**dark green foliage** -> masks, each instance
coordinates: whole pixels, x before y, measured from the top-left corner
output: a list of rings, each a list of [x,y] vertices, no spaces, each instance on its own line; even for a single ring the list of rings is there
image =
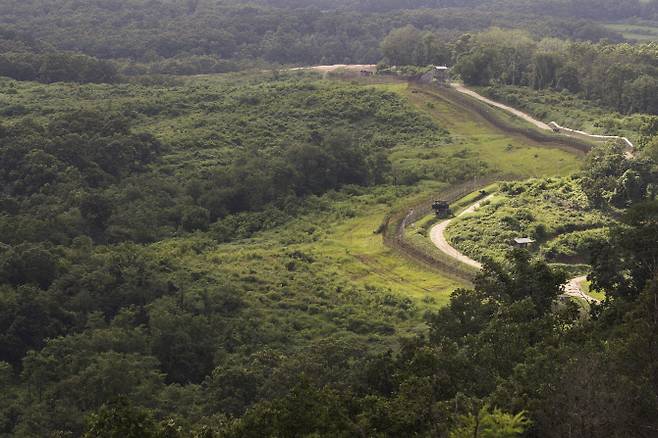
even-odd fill
[[[488,263],[471,290],[459,289],[445,309],[425,315],[429,330],[422,324],[417,300],[354,279],[365,266],[386,278],[388,267],[370,259],[347,273],[339,263],[350,263],[349,246],[327,239],[333,228],[361,223],[374,205],[378,214],[404,197],[419,195],[415,187],[387,186],[389,182],[454,182],[482,167],[476,156],[433,154],[449,141],[447,133],[392,92],[282,73],[272,77],[167,79],[157,76],[122,85],[31,84],[0,80],[5,121],[0,127],[0,432],[9,436],[168,437],[259,436],[470,436],[476,423],[495,436],[516,436],[532,423],[529,433],[539,436],[592,435],[636,436],[655,427],[656,395],[655,284],[654,207],[635,207],[607,253],[598,253],[592,278],[613,299],[593,312],[591,321],[580,321],[576,306],[557,299],[565,275],[519,251],[502,263]],[[398,2],[359,4],[364,14],[343,11],[332,15],[313,8],[291,11],[204,1],[118,2],[11,2],[0,6],[0,17],[61,49],[78,49],[105,58],[124,56],[123,70],[187,73],[236,67],[215,57],[249,57],[288,62],[342,61],[378,59],[377,41],[391,29],[413,21],[423,38],[413,47],[413,62],[442,62],[446,45],[426,30],[461,17],[455,27],[483,27],[492,21],[484,11],[465,18],[462,12],[417,12],[372,16],[369,11],[398,9]],[[50,51],[21,32],[0,32],[0,42],[21,60]],[[72,68],[95,60],[41,55],[48,61],[38,80],[74,79]],[[634,203],[652,191],[627,174],[620,199]],[[427,148],[426,157],[441,157],[440,166],[420,168],[403,147]],[[593,172],[624,175],[628,169],[614,159]],[[532,212],[522,211],[504,220],[512,227],[533,222]],[[520,81],[518,67],[505,72],[510,82]],[[549,58],[535,64],[562,71]],[[552,229],[535,227],[536,236],[549,236]],[[644,77],[636,89],[652,90]],[[571,3],[558,12],[570,11],[581,3]],[[458,41],[468,52],[469,38]],[[529,185],[540,193],[541,181]],[[394,175],[392,161],[403,170]]]
[[[113,83],[119,79],[117,69],[113,63],[84,55],[54,52],[45,54],[21,53],[0,53],[0,75],[23,81],[35,81],[47,83],[62,82],[97,83]]]
[[[561,291],[561,285],[565,283],[566,279],[564,274],[559,272],[553,272],[545,263],[531,260],[529,253],[522,250],[514,250],[508,257],[513,269],[507,272],[491,263],[486,263],[482,273],[474,281],[476,289],[488,296],[502,302],[511,301],[518,301],[529,297],[540,314],[547,313]]]
[[[622,224],[611,229],[609,240],[598,245],[593,250],[593,255],[592,259],[594,272],[592,276],[593,286],[600,290],[610,291],[611,296],[628,298],[637,296],[647,287],[649,282],[653,280],[658,267],[657,263],[658,255],[658,201],[636,204],[627,211],[623,217]]]
[[[193,231],[197,230],[206,231],[208,228],[210,220],[210,214],[208,210],[202,207],[195,206],[191,206],[183,212],[181,223],[182,227],[187,231]]]
[[[3,184],[1,197],[0,241],[15,244],[25,241],[64,243],[82,233],[101,243],[122,241],[151,242],[177,233],[212,230],[220,242],[246,236],[279,225],[304,208],[302,199],[349,185],[368,186],[385,183],[392,178],[388,150],[401,143],[422,144],[443,139],[446,133],[425,117],[409,109],[396,94],[366,88],[323,84],[283,78],[253,85],[221,84],[188,85],[161,94],[158,87],[122,86],[121,90],[107,89],[112,99],[130,96],[122,112],[102,110],[104,104],[84,110],[69,108],[44,109],[0,127],[0,180]],[[144,128],[141,123],[153,117],[161,126]],[[165,145],[152,134],[162,135],[165,130],[169,144]]]
[[[367,351],[388,348],[401,323],[420,318],[414,301],[376,286],[357,286],[326,272],[334,259],[305,246],[326,232],[326,224],[358,214],[352,206],[382,203],[411,188],[389,188],[392,148],[442,144],[448,134],[393,93],[373,88],[283,76],[277,79],[197,81],[164,89],[162,85],[42,85],[2,81],[3,90],[22,90],[2,97],[26,102],[30,115],[16,114],[0,126],[1,173],[0,258],[0,358],[9,368],[0,419],[3,433],[26,436],[84,433],[84,418],[91,413],[88,434],[127,433],[125,428],[152,423],[139,413],[146,408],[157,421],[172,415],[184,418],[180,427],[212,433],[226,427],[225,415],[241,416],[261,400],[275,400],[297,384],[300,373],[311,376],[314,382],[338,382]],[[219,246],[216,242],[242,239],[276,227],[264,246],[249,248],[251,240]],[[306,425],[310,427],[327,398],[319,392]],[[175,433],[178,419],[155,425],[156,434]],[[129,401],[125,407],[110,404],[116,396]],[[36,101],[28,88],[43,97]]]
[[[270,435],[295,436],[313,432],[323,436],[353,435],[357,426],[381,436],[397,436],[447,433],[450,429],[467,427],[463,416],[468,417],[479,411],[478,397],[483,397],[495,388],[497,380],[509,377],[518,363],[524,361],[524,355],[546,337],[559,336],[560,324],[572,321],[577,313],[551,314],[546,306],[556,298],[561,277],[541,262],[531,262],[519,254],[510,272],[493,265],[481,274],[474,290],[459,291],[452,295],[450,306],[428,317],[430,340],[416,339],[405,342],[397,355],[387,354],[369,358],[354,377],[360,379],[348,388],[342,388],[347,381],[346,374],[331,387],[324,386],[314,379],[305,378],[276,401],[257,404],[256,408],[247,412],[235,425],[239,436],[254,436],[262,429]],[[502,277],[513,277],[519,280],[515,287],[509,284],[502,296],[493,285]],[[546,296],[542,298],[525,289],[522,281],[532,279],[536,291],[546,291]],[[296,412],[297,422],[291,420],[291,412]],[[534,304],[537,297],[540,308]]]
[[[54,296],[33,286],[22,286],[15,289],[4,286],[0,292],[0,297],[3,307],[2,316],[0,321],[2,332],[0,336],[0,354],[3,360],[13,365],[18,365],[28,350],[32,348],[43,348],[46,339],[55,337],[64,334],[73,323],[75,315],[62,308],[60,304]]]
[[[451,339],[460,339],[466,336],[480,332],[493,316],[497,306],[495,300],[480,293],[470,290],[458,289],[452,293],[450,302],[448,306],[438,311],[430,320],[430,340],[434,342],[439,342],[442,338],[447,337]]]
[[[317,389],[303,381],[293,388],[284,398],[268,403],[261,404],[249,413],[238,423],[234,433],[227,436],[234,437],[287,436],[302,436],[311,435],[333,437],[350,437],[356,435],[358,428],[350,417],[350,400],[343,395],[329,389]]]
[[[473,85],[485,85],[489,83],[496,73],[492,71],[493,69],[492,65],[496,54],[493,49],[475,49],[466,54],[462,55],[455,67],[455,71],[461,76],[465,83]]]
[[[25,404],[8,403],[22,413],[19,421],[11,422],[11,412],[1,411],[11,431],[28,437],[62,430],[89,436],[127,436],[133,431],[141,436],[171,436],[164,433],[217,433],[221,436],[300,436],[312,433],[321,436],[353,436],[363,430],[382,436],[471,433],[475,419],[503,436],[516,436],[527,424],[517,412],[527,411],[533,433],[557,438],[572,429],[599,436],[605,429],[632,436],[655,421],[656,387],[647,384],[654,372],[655,348],[639,348],[655,342],[655,314],[652,282],[634,302],[619,302],[600,310],[596,320],[580,325],[575,305],[553,306],[564,276],[522,253],[514,254],[509,267],[491,264],[477,278],[474,289],[455,292],[448,307],[428,316],[429,338],[407,339],[396,354],[370,354],[359,341],[344,336],[319,342],[295,354],[259,347],[257,343],[288,343],[293,329],[309,323],[299,314],[287,329],[276,332],[274,327],[246,329],[245,325],[269,323],[262,315],[251,314],[232,288],[202,290],[198,287],[208,274],[194,273],[195,283],[184,282],[184,271],[177,271],[183,282],[169,285],[167,294],[143,308],[127,305],[109,321],[99,312],[88,313],[83,332],[49,340],[40,351],[26,354],[20,380],[25,387]],[[326,290],[305,268],[319,261],[303,252],[288,254],[298,267],[291,272],[280,266],[281,280],[303,276],[286,288],[288,313],[297,305],[289,297],[306,286],[334,302],[343,295],[337,290]],[[636,213],[627,222],[636,233],[646,235],[647,217],[655,217],[654,210]],[[251,289],[259,289],[259,278],[245,278]],[[380,297],[382,304],[404,307],[387,296]],[[333,308],[331,318],[336,320],[346,308]],[[162,265],[164,273],[176,267],[166,259]],[[599,276],[609,267],[594,265]],[[627,315],[619,326],[614,321],[622,314]],[[166,419],[179,414],[185,421]],[[225,414],[236,415],[236,419],[226,420]],[[119,395],[125,401],[109,402]]]
[[[622,146],[617,144],[607,144],[607,145],[595,147],[588,156],[581,181],[581,185],[588,198],[593,205],[598,206],[609,204],[619,207],[624,207],[643,200],[650,200],[654,197],[653,188],[658,180],[658,176],[650,160],[642,157],[631,159],[626,155]]]
[[[7,53],[0,65],[0,72],[22,80],[105,82],[117,78],[111,64],[60,51],[79,52],[102,59],[119,59],[122,72],[128,75],[217,73],[237,70],[257,59],[275,63],[331,64],[336,63],[376,63],[381,57],[379,43],[392,29],[408,25],[425,30],[438,30],[449,36],[459,32],[487,29],[491,26],[523,27],[539,35],[578,39],[619,41],[620,35],[585,19],[617,19],[655,13],[655,9],[636,0],[591,4],[586,0],[564,2],[555,0],[532,1],[482,0],[465,2],[449,1],[334,1],[298,2],[260,1],[247,5],[239,1],[175,1],[118,0],[109,5],[103,0],[90,0],[82,4],[61,0],[52,0],[46,5],[16,0],[9,0],[0,5],[0,50]],[[425,32],[419,49],[409,53],[416,62],[441,61],[446,55],[429,49],[441,47]]]
[[[44,126],[27,119],[22,123],[13,125],[3,130],[0,140],[0,155],[2,163],[0,170],[4,196],[28,196],[55,190],[57,186],[81,183],[88,187],[103,187],[130,173],[143,170],[145,165],[153,161],[160,150],[160,143],[148,134],[131,134],[125,119],[117,114],[103,114],[99,112],[78,111],[67,115]]]
[[[466,84],[477,85],[503,84],[508,85],[526,85],[538,90],[550,89],[560,91],[565,90],[599,102],[608,107],[623,113],[641,112],[654,114],[658,109],[658,102],[655,98],[658,85],[658,72],[655,61],[656,53],[655,44],[638,45],[580,42],[565,42],[558,44],[550,40],[532,41],[529,34],[523,34],[516,31],[503,31],[494,29],[467,39],[461,38],[454,48],[455,72],[459,73]]]
[[[15,246],[4,245],[0,250],[0,279],[5,282],[15,286],[30,284],[36,285],[44,289],[48,288],[52,282],[57,276],[57,267],[56,256],[43,245],[26,243]]]
[[[161,436],[157,434],[157,425],[148,411],[132,405],[125,399],[120,399],[111,404],[102,406],[97,412],[90,414],[87,418],[86,431],[83,436],[87,438],[149,438]]]
[[[381,49],[386,61],[396,66],[413,65],[423,66],[428,65],[444,65],[450,63],[451,52],[450,48],[445,41],[440,41],[438,35],[431,32],[422,32],[412,25],[392,30],[382,42]]]
[[[478,418],[482,431],[494,426],[493,436],[517,436],[525,429],[538,436],[559,437],[574,431],[583,436],[598,436],[613,431],[615,436],[642,435],[642,429],[655,427],[656,388],[651,377],[655,371],[655,291],[655,284],[650,282],[634,303],[619,301],[601,310],[597,319],[582,325],[576,324],[577,312],[575,306],[566,304],[561,310],[550,310],[546,304],[557,296],[561,277],[541,263],[533,264],[519,253],[510,272],[492,265],[479,276],[474,290],[454,293],[449,306],[429,318],[431,339],[406,342],[395,357],[389,354],[371,358],[360,377],[367,386],[354,385],[350,390],[335,393],[326,387],[309,385],[307,381],[273,403],[262,403],[236,423],[236,429],[246,436],[264,427],[273,435],[292,433],[300,423],[304,432],[350,434],[356,425],[383,436],[450,433],[454,436],[472,436]],[[285,413],[295,409],[316,414],[311,418],[323,418],[321,426],[303,415],[299,424],[290,421]],[[537,291],[552,291],[545,299],[524,291],[526,281]],[[510,277],[521,279],[515,286],[499,280]],[[493,413],[496,419],[488,418],[488,405],[499,406]],[[621,313],[626,315],[624,322],[612,322]],[[505,412],[520,412],[525,409],[528,414],[513,416]],[[322,409],[318,409],[318,394],[323,394]],[[594,266],[595,274],[609,268]],[[540,303],[544,310],[540,313],[534,303]],[[332,410],[340,399],[341,410]],[[334,413],[329,419],[323,416],[328,412]],[[647,341],[648,349],[638,346]],[[616,326],[611,334],[610,325]]]

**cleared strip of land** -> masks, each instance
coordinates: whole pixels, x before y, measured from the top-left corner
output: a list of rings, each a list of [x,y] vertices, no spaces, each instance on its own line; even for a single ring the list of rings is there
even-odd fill
[[[495,107],[505,110],[541,129],[548,130],[553,129],[547,124],[534,118],[528,114],[504,104],[492,100],[485,97],[474,91],[469,89],[458,83],[454,83],[450,85],[456,90],[462,93],[470,96]]]
[[[573,136],[595,141],[620,140],[624,142],[627,148],[633,149],[634,145],[628,138],[614,135],[609,135],[591,134],[584,131],[574,129],[562,126],[553,121],[549,122],[548,124],[536,119],[530,115],[512,107],[499,102],[494,101],[485,97],[474,91],[467,88],[461,84],[453,83],[452,88],[462,93],[477,99],[487,104],[504,110],[528,122],[541,129],[554,131],[556,129],[562,133],[566,133]]]

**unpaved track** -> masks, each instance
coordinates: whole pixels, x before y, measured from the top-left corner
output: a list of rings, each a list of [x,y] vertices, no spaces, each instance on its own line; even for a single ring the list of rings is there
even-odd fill
[[[564,288],[564,295],[578,298],[583,299],[589,303],[599,303],[600,301],[591,296],[586,294],[583,290],[581,285],[586,281],[587,277],[585,276],[581,276],[570,279],[565,285]]]
[[[482,269],[482,264],[470,258],[453,247],[449,243],[445,237],[445,231],[448,226],[454,219],[446,219],[433,226],[430,231],[430,238],[434,245],[440,250],[451,257],[463,263],[478,269]],[[475,212],[484,201],[491,199],[493,195],[490,195],[476,202],[460,213],[456,217]]]
[[[553,121],[547,124],[534,118],[528,114],[502,103],[494,101],[485,97],[474,91],[469,89],[458,83],[452,83],[451,86],[457,91],[472,97],[494,107],[504,110],[526,121],[543,130],[551,130],[555,127],[564,135],[583,138],[596,141],[615,140],[622,140],[626,146],[626,156],[632,159],[633,155],[634,145],[628,138],[614,135],[604,135],[592,134],[582,131],[564,127]]]
[[[297,67],[289,69],[290,71],[305,70],[311,70],[320,72],[325,73],[334,71],[338,70],[359,71],[363,70],[368,71],[374,72],[376,68],[376,64],[336,64],[332,65],[324,65],[305,67]]]
[[[434,245],[442,252],[460,262],[479,269],[482,269],[482,264],[474,260],[462,253],[451,245],[445,237],[445,231],[448,226],[455,218],[444,220],[433,226],[430,230],[430,238]],[[583,299],[589,303],[599,303],[599,300],[586,294],[582,289],[581,285],[586,281],[586,276],[580,276],[570,279],[564,286],[564,295],[577,298]],[[456,216],[458,217],[475,212],[484,202],[495,196],[492,194],[472,204]]]
[[[507,105],[489,99],[472,90],[467,88],[460,84],[454,83],[450,85],[456,90],[495,107],[506,111],[522,119],[543,130],[553,130],[552,125],[564,130],[594,139],[616,138],[624,140],[629,147],[633,148],[632,144],[626,137],[593,135],[581,131],[577,131],[562,127],[553,122],[547,124],[534,118],[528,114]],[[447,219],[433,226],[430,231],[430,239],[438,249],[454,259],[469,266],[481,269],[483,264],[465,255],[449,244],[445,237],[445,230],[453,219]],[[317,66],[292,68],[291,71],[298,70],[311,70],[326,73],[338,70],[360,71],[362,70],[373,71],[377,68],[375,64],[335,64]],[[582,290],[581,285],[586,279],[585,275],[570,279],[564,286],[564,295],[583,299],[590,303],[598,303],[598,300],[588,295]],[[490,195],[470,205],[456,217],[475,212],[484,201],[491,199],[494,195]],[[627,153],[632,156],[632,152]]]
[[[453,88],[461,93],[468,95],[490,105],[507,111],[541,129],[548,130],[552,130],[552,128],[547,124],[534,118],[531,116],[521,111],[501,103],[494,101],[483,96],[474,91],[467,88],[460,84],[452,83],[451,85]]]

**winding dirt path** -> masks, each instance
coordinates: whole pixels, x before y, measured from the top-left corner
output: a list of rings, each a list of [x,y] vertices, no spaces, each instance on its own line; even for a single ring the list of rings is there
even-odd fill
[[[587,276],[580,276],[571,279],[565,284],[564,289],[564,295],[583,299],[589,303],[599,303],[599,300],[585,293],[582,288],[582,284],[587,280]]]
[[[569,128],[560,125],[553,121],[546,123],[539,120],[524,112],[505,104],[493,100],[481,95],[473,90],[467,88],[462,84],[453,82],[449,85],[459,92],[474,98],[491,106],[501,109],[514,115],[542,130],[548,130],[552,131],[556,128],[561,134],[569,136],[584,138],[597,141],[612,139],[622,140],[625,144],[627,149],[625,154],[629,158],[633,158],[634,145],[627,137],[608,135],[591,134],[584,131]],[[311,70],[326,73],[338,70],[359,71],[363,70],[372,72],[376,71],[376,64],[335,64],[333,65],[325,65],[290,68],[289,71],[304,70]]]
[[[613,139],[622,139],[628,146],[627,155],[632,157],[633,144],[625,137],[600,135],[596,135],[560,126],[555,122],[545,123],[536,119],[528,114],[504,104],[487,98],[474,91],[467,88],[460,84],[452,83],[451,86],[457,91],[472,97],[494,107],[504,110],[524,120],[542,130],[552,130],[557,127],[560,131],[574,135],[596,140]],[[482,269],[482,264],[462,253],[451,245],[445,237],[445,230],[455,218],[442,221],[433,226],[430,231],[430,238],[434,245],[441,251],[457,261],[478,269]],[[362,70],[373,71],[377,68],[375,64],[335,64],[306,67],[291,68],[290,70],[311,70],[326,73],[338,70],[360,71]],[[599,303],[597,299],[588,295],[583,291],[581,286],[586,280],[586,276],[581,276],[570,279],[564,286],[564,295],[583,299],[589,303]],[[480,207],[482,203],[492,198],[493,194],[474,203],[459,213],[457,217],[475,212]]]
[[[514,115],[526,121],[543,130],[553,130],[555,127],[561,133],[565,135],[570,135],[574,137],[583,137],[592,140],[613,140],[611,139],[622,140],[625,144],[627,149],[626,152],[627,157],[632,158],[634,147],[633,143],[626,137],[611,135],[605,135],[591,134],[584,131],[564,127],[553,121],[548,124],[536,119],[528,114],[512,107],[485,97],[478,93],[465,87],[461,84],[455,83],[451,83],[452,88],[461,93],[472,97],[494,107],[501,109]]]
[[[430,238],[434,245],[440,250],[451,257],[463,263],[478,269],[482,269],[482,264],[479,262],[470,258],[452,246],[450,244],[445,237],[445,231],[448,226],[455,218],[451,218],[442,221],[433,226],[430,230]],[[491,199],[494,195],[490,195],[474,203],[457,215],[457,217],[467,214],[475,212],[484,201]]]
[[[450,244],[445,237],[445,230],[455,218],[451,218],[442,221],[433,226],[430,230],[430,238],[434,245],[441,251],[452,258],[470,266],[480,269],[482,268],[482,264],[464,254]],[[589,303],[598,303],[600,301],[584,292],[581,285],[586,281],[586,276],[579,276],[569,280],[564,286],[564,291],[563,295],[583,299]],[[492,194],[472,204],[467,208],[460,212],[456,217],[458,217],[475,212],[484,202],[495,196]]]

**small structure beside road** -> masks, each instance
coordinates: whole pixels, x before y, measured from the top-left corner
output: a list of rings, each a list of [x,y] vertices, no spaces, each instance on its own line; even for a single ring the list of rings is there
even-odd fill
[[[432,66],[431,69],[420,77],[420,82],[427,83],[431,83],[442,86],[448,86],[450,82],[449,69],[447,66]]]
[[[535,242],[535,240],[531,238],[527,237],[518,237],[514,239],[515,245],[520,248],[527,248]]]

